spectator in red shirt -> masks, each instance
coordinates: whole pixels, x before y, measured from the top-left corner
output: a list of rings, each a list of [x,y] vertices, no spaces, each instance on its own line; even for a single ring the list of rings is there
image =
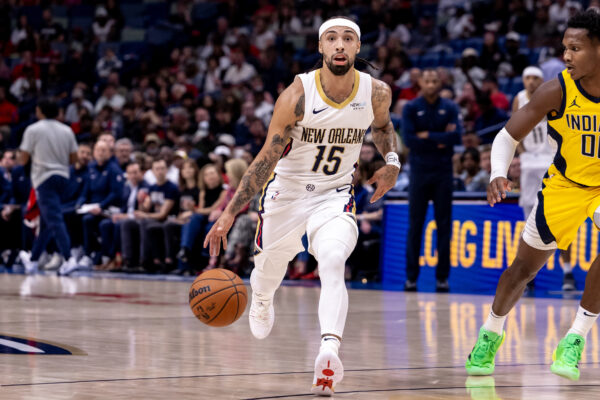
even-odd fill
[[[13,124],[18,122],[18,110],[16,106],[9,102],[6,98],[6,91],[5,87],[0,87],[0,126],[5,125]]]
[[[409,78],[410,86],[402,89],[398,97],[398,100],[403,99],[412,100],[418,96],[420,92],[419,80],[421,77],[421,70],[418,68],[412,68],[409,73]]]
[[[498,84],[496,79],[493,75],[489,75],[483,80],[482,87],[482,92],[490,92],[490,98],[494,106],[502,110],[508,111],[510,106],[507,96],[498,89]]]
[[[18,64],[14,67],[11,75],[11,79],[14,83],[18,78],[26,76],[23,71],[23,68],[28,67],[33,69],[35,79],[40,79],[41,73],[40,68],[33,60],[33,55],[31,51],[27,50],[22,52],[22,62]]]

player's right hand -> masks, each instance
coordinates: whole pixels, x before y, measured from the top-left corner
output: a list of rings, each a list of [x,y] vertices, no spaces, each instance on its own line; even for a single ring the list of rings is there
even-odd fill
[[[506,198],[506,192],[512,191],[512,182],[506,178],[502,177],[497,177],[490,182],[487,189],[487,199],[489,204],[493,207],[495,203],[499,203],[500,202]]]
[[[203,246],[205,248],[209,245],[209,252],[210,256],[218,256],[220,252],[221,242],[223,243],[223,248],[227,250],[227,235],[233,224],[236,217],[227,212],[223,212],[214,224],[206,236]]]

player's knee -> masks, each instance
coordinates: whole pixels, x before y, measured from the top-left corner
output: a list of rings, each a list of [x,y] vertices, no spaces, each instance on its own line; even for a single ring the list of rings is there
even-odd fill
[[[506,271],[511,279],[515,284],[526,283],[530,281],[535,278],[539,269],[534,267],[532,267],[531,263],[526,260],[519,259],[517,258]]]

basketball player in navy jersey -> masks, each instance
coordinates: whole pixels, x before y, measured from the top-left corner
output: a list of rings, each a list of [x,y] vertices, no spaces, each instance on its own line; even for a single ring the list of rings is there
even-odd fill
[[[207,235],[204,245],[210,245],[210,255],[218,255],[221,244],[226,248],[227,236],[236,216],[249,200],[262,188],[256,239],[255,266],[251,276],[252,302],[249,314],[250,328],[255,337],[262,339],[268,336],[274,323],[273,297],[285,274],[289,261],[303,249],[301,238],[306,232],[309,243],[309,250],[318,261],[321,284],[319,315],[322,338],[320,350],[315,362],[313,393],[330,396],[343,377],[343,367],[338,355],[348,308],[348,296],[344,279],[345,262],[355,247],[358,233],[354,210],[352,176],[357,165],[365,132],[370,126],[375,144],[388,163],[375,172],[369,182],[377,186],[370,202],[378,200],[395,184],[400,168],[397,153],[397,136],[390,119],[391,90],[388,85],[354,69],[354,62],[360,50],[360,29],[354,22],[341,16],[324,21],[319,30],[319,51],[323,56],[323,68],[296,77],[291,85],[282,92],[276,103],[265,144],[245,174],[231,202]]]

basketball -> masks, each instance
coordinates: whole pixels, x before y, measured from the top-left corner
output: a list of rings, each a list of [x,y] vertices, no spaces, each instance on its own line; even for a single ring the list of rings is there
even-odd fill
[[[221,327],[229,325],[239,319],[244,312],[247,302],[247,291],[243,282],[239,276],[231,271],[225,269],[217,268],[203,273],[196,278],[190,288],[189,293],[189,304],[194,314],[199,320],[208,325],[216,327]]]

